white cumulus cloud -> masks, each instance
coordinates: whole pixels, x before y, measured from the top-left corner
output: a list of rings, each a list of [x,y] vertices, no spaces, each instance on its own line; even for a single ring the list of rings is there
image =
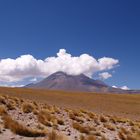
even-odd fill
[[[117,86],[114,85],[111,87],[115,88],[119,88]]]
[[[130,89],[126,86],[122,86],[121,89],[125,90],[129,90]]]
[[[114,85],[114,86],[111,87],[115,88],[119,88],[125,90],[129,90],[131,89],[126,86],[118,87]]]
[[[29,82],[37,82],[37,78],[33,78],[29,80],[31,81]]]
[[[113,76],[111,74],[107,72],[102,72],[104,73],[100,73],[99,76],[101,79],[107,79]]]
[[[79,56],[72,56],[71,54],[67,53],[65,49],[60,49],[56,56],[52,57],[47,57],[47,58],[43,60],[34,58],[32,55],[23,55],[15,59],[8,58],[6,59],[1,59],[0,62],[0,81],[5,82],[13,82],[22,80],[26,78],[36,77],[46,77],[51,74],[58,71],[62,71],[72,75],[77,75],[82,73],[90,77],[94,75],[97,72],[99,72],[112,69],[118,65],[119,61],[119,60],[113,58],[105,57],[97,59],[96,59],[88,54],[82,54]]]

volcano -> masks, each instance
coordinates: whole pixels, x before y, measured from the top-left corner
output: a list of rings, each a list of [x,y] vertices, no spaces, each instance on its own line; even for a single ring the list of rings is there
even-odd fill
[[[71,91],[86,92],[90,92],[107,93],[127,93],[136,92],[138,91],[132,90],[123,90],[119,88],[114,88],[104,83],[103,81],[99,80],[95,80],[91,78],[90,78],[83,74],[77,75],[69,75],[63,72],[58,72],[54,73],[49,76],[41,81],[37,83],[32,83],[25,86],[27,88],[34,88],[45,89],[56,90]]]

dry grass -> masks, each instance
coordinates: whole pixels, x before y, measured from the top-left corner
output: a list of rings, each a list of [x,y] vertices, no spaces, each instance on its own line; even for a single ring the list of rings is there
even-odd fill
[[[77,130],[81,133],[90,134],[91,131],[95,131],[97,130],[93,127],[87,126],[89,125],[83,126],[84,125],[77,123],[79,122],[73,122],[73,128]]]
[[[4,105],[0,105],[0,116],[2,116],[6,114],[7,114],[7,110],[5,106]]]
[[[81,135],[80,138],[80,140],[96,140],[96,137],[93,135],[85,136]]]
[[[4,115],[3,118],[5,128],[9,129],[14,133],[22,136],[31,137],[37,137],[44,136],[48,133],[44,131],[45,132],[42,131],[30,129],[20,124],[16,121],[12,119],[9,115]]]
[[[87,140],[93,140],[95,139],[106,140],[105,136],[111,135],[115,135],[122,140],[140,140],[140,121],[134,121],[127,119],[124,117],[119,117],[115,115],[102,115],[96,112],[94,113],[88,110],[82,109],[83,103],[79,103],[74,103],[76,109],[71,108],[67,107],[68,103],[66,103],[66,110],[65,107],[65,101],[60,99],[66,99],[69,102],[67,99],[68,95],[70,101],[75,95],[78,102],[80,98],[76,93],[70,97],[69,93],[65,93],[66,95],[58,93],[51,95],[47,93],[39,91],[40,96],[43,96],[49,102],[48,97],[54,97],[56,101],[56,105],[52,105],[51,103],[53,99],[48,103],[44,103],[42,98],[36,100],[36,99],[37,95],[32,92],[35,91],[28,90],[24,90],[27,91],[28,96],[24,94],[19,94],[17,89],[9,90],[14,91],[17,96],[21,95],[25,98],[32,96],[36,101],[33,101],[28,100],[10,96],[0,96],[0,114],[3,118],[5,127],[9,129],[16,134],[24,136],[31,137],[45,136],[47,133],[46,128],[49,130],[53,130],[49,135],[48,140],[59,140],[67,138],[63,135],[57,135],[61,131],[70,136],[73,135],[73,131],[76,132],[76,137],[83,134],[80,139]],[[104,98],[106,99],[104,95],[91,94],[91,96],[87,93],[86,93],[89,100],[89,95],[90,97],[101,98],[101,96],[104,103]],[[63,108],[56,106],[58,104],[59,100],[64,104]],[[22,118],[26,118],[30,120],[27,124],[24,120],[20,120],[20,114]],[[22,123],[26,125],[19,124],[14,118],[24,122]],[[7,114],[12,114],[15,113],[12,118]],[[30,129],[29,126],[36,129]],[[31,124],[34,120],[35,124]],[[140,103],[136,102],[137,106]],[[136,112],[137,116],[140,113]],[[81,95],[85,95],[82,92]],[[57,98],[53,96],[57,95]],[[130,97],[127,94],[126,97]],[[132,100],[133,98],[136,96],[132,96]],[[40,101],[42,103],[35,102]],[[89,105],[88,102],[86,108]],[[73,101],[70,105],[72,105]],[[17,115],[19,115],[18,117],[17,119]],[[0,90],[1,93],[1,87]],[[108,97],[108,95],[105,96]],[[115,100],[115,98],[112,99]]]
[[[4,96],[0,96],[0,104],[6,104],[5,97]]]
[[[59,118],[57,118],[57,123],[60,125],[64,125],[65,124],[63,119]]]
[[[27,102],[23,103],[22,108],[23,112],[26,113],[30,113],[34,111],[35,109],[34,105],[30,103],[25,103]]]
[[[102,115],[100,117],[100,121],[104,123],[108,121],[107,117],[106,117]]]
[[[115,126],[113,124],[109,123],[105,123],[104,126],[104,127],[108,129],[108,130],[115,131]]]
[[[40,111],[37,116],[38,116],[38,118],[39,122],[47,126],[51,127],[55,125],[55,127],[58,123],[58,119],[47,110],[45,109],[44,109]],[[60,121],[59,119],[59,123],[62,123],[64,122],[60,122]]]
[[[127,118],[134,119],[139,119],[140,113],[140,95],[138,94],[106,94],[86,93],[75,93],[59,91],[53,91],[37,89],[14,88],[0,88],[0,93],[6,95],[29,99],[46,103],[53,104],[57,106],[60,106],[68,108],[75,109],[75,107],[78,109],[88,110],[100,113],[116,115],[117,116],[123,116]],[[85,100],[80,100],[83,99]]]
[[[7,106],[8,110],[12,110],[16,109],[16,103],[15,102],[11,100],[11,101],[8,102],[6,106]]]
[[[73,122],[73,128],[77,130],[81,133],[89,134],[89,132],[90,132],[88,128],[83,126],[80,124],[76,122]]]
[[[68,140],[68,136],[67,138],[64,134],[59,134],[55,131],[53,129],[51,133],[50,132],[47,140]]]
[[[134,133],[130,135],[131,134],[127,135],[127,140],[140,140],[140,131],[139,131],[135,133]]]

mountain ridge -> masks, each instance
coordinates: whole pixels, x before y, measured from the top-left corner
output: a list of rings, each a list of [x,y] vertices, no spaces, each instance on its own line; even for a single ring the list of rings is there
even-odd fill
[[[92,92],[109,93],[134,93],[132,92],[136,93],[139,92],[140,94],[140,91],[132,90],[123,90],[119,88],[114,88],[104,83],[103,81],[99,80],[95,80],[91,78],[90,78],[83,74],[75,75],[75,76],[67,74],[67,73],[59,71],[52,74],[46,78],[39,82],[34,84],[34,83],[29,84],[24,87],[27,88],[36,88],[43,89],[58,90],[69,91],[88,92]]]

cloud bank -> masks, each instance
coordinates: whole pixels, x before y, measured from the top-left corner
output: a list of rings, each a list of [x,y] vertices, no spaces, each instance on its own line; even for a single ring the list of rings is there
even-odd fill
[[[113,76],[111,74],[107,72],[102,72],[104,73],[100,73],[99,76],[100,78],[104,80],[105,79],[107,79]]]
[[[126,86],[122,86],[121,89],[125,90],[129,90],[130,89]]]
[[[60,49],[56,56],[52,57],[47,57],[47,58],[43,60],[34,58],[32,55],[23,55],[15,59],[8,58],[6,59],[1,59],[0,62],[0,81],[3,82],[13,82],[20,81],[26,78],[35,77],[35,78],[40,77],[46,77],[51,74],[58,71],[62,71],[72,75],[77,75],[82,73],[90,77],[93,76],[94,76],[95,73],[109,70],[115,68],[119,62],[119,60],[112,58],[107,57],[103,57],[98,59],[96,59],[88,54],[82,54],[79,56],[72,56],[71,54],[67,53],[65,49]],[[107,79],[107,76],[103,76],[106,77]]]
[[[129,90],[131,89],[126,86],[118,87],[114,85],[114,86],[111,87],[115,88],[119,88],[125,90]]]

